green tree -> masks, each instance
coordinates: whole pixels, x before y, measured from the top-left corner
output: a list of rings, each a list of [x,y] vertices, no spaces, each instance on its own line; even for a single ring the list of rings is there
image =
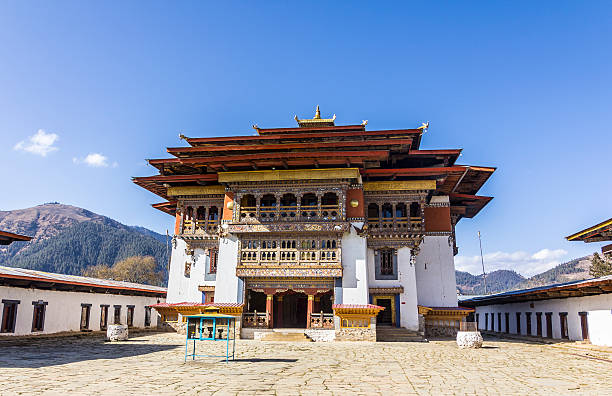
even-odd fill
[[[83,275],[92,277],[122,281],[155,285],[162,285],[164,280],[164,273],[156,270],[157,266],[154,256],[131,256],[116,263],[111,267],[104,265],[97,265],[88,267],[83,273]]]
[[[594,254],[591,260],[591,264],[589,270],[591,276],[596,277],[600,277],[608,275],[612,275],[612,261],[605,258],[601,258],[598,253],[594,253]]]

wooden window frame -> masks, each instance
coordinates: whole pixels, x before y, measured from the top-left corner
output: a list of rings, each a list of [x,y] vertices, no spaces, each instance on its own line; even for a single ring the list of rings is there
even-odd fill
[[[381,249],[376,249],[374,252],[375,278],[377,280],[398,280],[398,258],[397,249],[391,248],[383,248]],[[384,267],[387,270],[383,273],[383,260],[387,263]],[[387,272],[390,268],[392,272]]]
[[[86,331],[90,330],[90,322],[91,310],[92,304],[85,303],[81,303],[81,311],[80,330],[82,331]],[[85,321],[85,325],[83,325],[83,315],[84,311],[86,314]]]
[[[126,310],[126,325],[129,327],[127,328],[132,328],[134,325],[134,319],[135,309],[135,305],[126,305],[127,309]]]
[[[41,300],[37,301],[32,301],[33,308],[32,323],[32,328],[31,332],[43,332],[45,323],[46,307],[49,303]],[[38,311],[40,311],[40,316],[36,316]]]
[[[209,273],[212,274],[216,274],[218,269],[218,259],[219,249],[217,248],[211,248],[209,251]]]
[[[17,318],[18,305],[20,304],[21,300],[15,300],[3,299],[2,302],[3,304],[2,317],[0,321],[0,333],[14,333],[16,328]],[[13,309],[10,320],[8,320],[9,310],[11,306]],[[8,324],[5,322],[9,322]],[[7,325],[10,324],[10,326]]]
[[[567,317],[568,319],[568,313],[566,312],[559,312],[560,324],[560,334],[562,339],[569,339],[568,322]]]
[[[115,325],[121,324],[121,310],[122,306],[120,305],[114,305],[113,318],[113,324],[117,324]],[[117,320],[118,318],[118,322]]]
[[[100,306],[100,330],[106,330],[108,327],[108,313],[110,305],[102,304]]]

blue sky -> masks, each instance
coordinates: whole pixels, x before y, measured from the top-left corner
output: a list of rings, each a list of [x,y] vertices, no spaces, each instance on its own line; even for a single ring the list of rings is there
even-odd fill
[[[83,2],[3,1],[0,8],[0,164],[6,171],[0,201],[0,210],[16,209],[53,201],[76,205],[130,224],[142,225],[162,233],[172,228],[172,218],[148,206],[160,199],[131,183],[130,177],[155,174],[143,159],[166,157],[165,147],[182,145],[178,133],[193,136],[252,134],[251,124],[267,127],[294,126],[293,115],[310,116],[319,103],[324,115],[337,114],[337,124],[367,121],[370,129],[415,127],[428,120],[432,123],[423,141],[422,148],[464,148],[460,163],[499,167],[480,193],[496,197],[475,219],[462,220],[457,229],[460,253],[456,258],[457,268],[479,271],[477,230],[481,230],[488,269],[507,268],[529,275],[566,260],[598,250],[601,245],[565,242],[564,236],[610,217],[612,189],[609,178],[612,84],[612,2],[399,2],[395,3],[359,2]]]

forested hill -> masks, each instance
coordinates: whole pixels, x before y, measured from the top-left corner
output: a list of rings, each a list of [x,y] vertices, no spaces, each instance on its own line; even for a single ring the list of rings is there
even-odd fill
[[[494,293],[529,288],[590,278],[589,272],[590,256],[575,259],[557,266],[542,273],[526,278],[516,272],[508,270],[498,270],[487,274],[486,279],[488,293]],[[473,275],[467,272],[456,271],[457,288],[460,293],[466,295],[480,295],[485,293],[484,283],[482,275]]]
[[[55,203],[51,203],[30,208],[11,211],[0,211],[0,230],[26,235],[34,237],[29,243],[18,242],[0,248],[0,265],[27,268],[52,272],[79,275],[83,269],[92,265],[101,264],[111,265],[125,258],[137,255],[150,255],[155,258],[159,269],[165,272],[168,260],[166,236],[141,227],[127,226],[112,219],[81,208]]]

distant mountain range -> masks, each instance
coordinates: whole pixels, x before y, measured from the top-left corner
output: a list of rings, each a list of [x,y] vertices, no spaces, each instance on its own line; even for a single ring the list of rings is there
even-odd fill
[[[168,252],[168,242],[166,236],[139,226],[127,226],[109,218],[78,207],[56,203],[49,203],[30,208],[8,211],[0,211],[0,230],[26,235],[33,237],[32,241],[25,243],[19,242],[0,247],[0,265],[79,275],[84,268],[98,264],[111,265],[127,257],[138,255],[151,255],[156,259],[159,270],[167,274]],[[559,265],[552,269],[532,277],[526,278],[511,270],[498,270],[487,274],[487,290],[491,293],[545,285],[589,278],[588,270],[590,257],[583,257]],[[461,294],[470,295],[484,294],[484,284],[482,275],[473,275],[467,272],[456,271],[457,289]]]
[[[124,225],[112,219],[78,207],[56,203],[49,203],[30,208],[8,211],[0,211],[0,230],[31,236],[32,240],[26,243],[17,242],[7,246],[0,247],[0,265],[33,269],[51,272],[79,275],[84,268],[98,264],[111,265],[127,257],[138,255],[150,255],[155,258],[159,269],[165,273],[168,261],[167,237],[142,227]]]
[[[589,269],[591,256],[586,256],[569,261],[537,275],[527,278],[511,270],[498,270],[487,274],[486,279],[488,293],[494,293],[529,288],[590,278]],[[473,275],[467,272],[456,271],[457,288],[460,293],[466,295],[478,295],[485,294],[483,275]]]

